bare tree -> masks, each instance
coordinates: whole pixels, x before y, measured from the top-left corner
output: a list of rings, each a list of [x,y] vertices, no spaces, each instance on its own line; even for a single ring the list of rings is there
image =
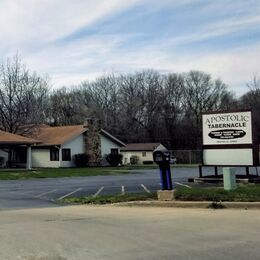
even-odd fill
[[[256,92],[260,91],[260,78],[259,78],[255,75],[251,81],[246,84],[250,92],[251,91],[258,91]]]
[[[49,123],[56,126],[59,125],[72,125],[79,124],[83,123],[83,122],[86,117],[86,111],[87,107],[83,105],[81,93],[76,87],[75,89],[71,88],[67,88],[63,87],[63,88],[53,91],[51,95],[49,100],[48,111],[48,115]]]
[[[173,147],[175,148],[183,145],[183,132],[179,130],[182,128],[182,123],[184,115],[185,110],[184,101],[184,77],[180,74],[172,73],[165,76],[164,81],[164,94],[163,109],[162,114],[163,120],[162,124],[166,125],[165,126],[165,132],[163,136],[165,142],[167,142],[168,147]],[[188,138],[185,136],[186,140]]]
[[[105,75],[92,82],[84,82],[79,86],[71,88],[63,88],[55,91],[50,95],[48,116],[54,125],[65,125],[82,123],[86,117],[95,117],[100,119],[102,126],[114,135],[127,142],[143,142],[158,141],[163,143],[174,149],[181,148],[197,148],[200,142],[199,140],[201,133],[201,114],[203,111],[224,109],[231,107],[235,107],[237,103],[233,93],[228,91],[226,85],[220,80],[212,80],[210,75],[196,71],[192,71],[186,74],[161,74],[152,70],[148,70],[137,73],[122,75]]]
[[[41,124],[44,119],[44,108],[47,101],[48,87],[48,80],[39,76],[35,73],[31,73],[21,62],[17,56],[12,59],[10,59],[1,65],[0,70],[0,126],[2,130],[13,133],[24,133],[32,128],[27,125],[34,125]]]
[[[184,102],[186,117],[186,129],[188,128],[189,133],[194,139],[194,145],[197,146],[201,143],[199,140],[201,137],[201,116],[202,112],[210,111],[215,110],[219,110],[221,105],[221,101],[224,96],[228,93],[226,85],[220,80],[212,80],[210,75],[199,71],[191,71],[185,75],[184,84]]]
[[[122,130],[121,131],[126,133],[127,131],[131,131],[131,136],[127,137],[127,142],[134,142],[139,140],[140,137],[143,141],[145,137],[144,131],[145,125],[145,110],[144,112],[145,104],[145,85],[143,81],[143,78],[141,73],[122,75],[119,80],[120,88],[119,95],[120,93],[120,117]]]
[[[111,130],[116,130],[116,127],[118,119],[119,107],[118,82],[118,78],[113,75],[107,75],[101,77],[94,82],[88,83],[83,83],[82,87],[83,87],[84,91],[87,95],[88,98],[91,97],[89,101],[90,106],[90,110],[101,120],[104,127]]]
[[[252,80],[248,83],[246,84],[249,90],[249,91],[240,97],[240,104],[241,108],[247,109],[251,109],[253,112],[254,123],[255,131],[257,135],[257,139],[260,140],[260,78],[257,78],[255,75]]]

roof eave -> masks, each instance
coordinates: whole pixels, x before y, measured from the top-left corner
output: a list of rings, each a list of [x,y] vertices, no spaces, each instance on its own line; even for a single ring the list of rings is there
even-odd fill
[[[112,141],[120,146],[126,146],[125,143],[124,143],[120,140],[115,137],[103,129],[102,128],[100,134],[101,134],[106,137],[110,139]]]
[[[1,141],[0,144],[5,145],[34,145],[40,143],[38,142],[27,142],[13,141],[7,142],[9,141]]]

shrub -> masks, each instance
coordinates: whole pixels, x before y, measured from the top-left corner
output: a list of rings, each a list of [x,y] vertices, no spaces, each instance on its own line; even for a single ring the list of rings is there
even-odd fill
[[[130,164],[134,165],[138,164],[139,161],[139,157],[135,155],[132,155],[130,158]]]
[[[151,160],[147,160],[142,162],[144,163],[142,164],[151,164],[155,163]]]
[[[111,166],[115,166],[115,167],[119,165],[122,165],[122,158],[123,158],[122,154],[113,154],[111,153],[107,155],[106,158],[106,159]]]
[[[88,156],[84,153],[80,153],[82,154],[75,154],[74,157],[74,162],[77,168],[78,167],[85,167],[87,165],[88,161]]]

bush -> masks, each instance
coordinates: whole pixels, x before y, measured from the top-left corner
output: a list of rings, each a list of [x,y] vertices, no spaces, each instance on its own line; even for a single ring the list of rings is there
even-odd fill
[[[111,153],[107,155],[106,158],[106,159],[110,165],[115,167],[119,165],[122,165],[122,158],[123,158],[122,154],[113,154]]]
[[[130,158],[130,164],[134,165],[138,164],[139,161],[139,157],[135,155],[132,155]]]
[[[142,162],[144,163],[142,164],[151,164],[155,163],[151,160],[147,160]]]
[[[88,156],[84,153],[80,154],[75,154],[74,157],[74,162],[77,168],[78,167],[83,167],[87,166],[88,160]]]

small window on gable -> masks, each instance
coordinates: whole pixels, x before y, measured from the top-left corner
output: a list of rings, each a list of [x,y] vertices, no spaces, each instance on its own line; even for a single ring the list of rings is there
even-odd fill
[[[146,152],[144,150],[142,153],[142,157],[146,157]]]
[[[62,149],[62,161],[71,161],[71,149]]]
[[[50,161],[59,161],[59,149],[55,148],[50,148]]]

